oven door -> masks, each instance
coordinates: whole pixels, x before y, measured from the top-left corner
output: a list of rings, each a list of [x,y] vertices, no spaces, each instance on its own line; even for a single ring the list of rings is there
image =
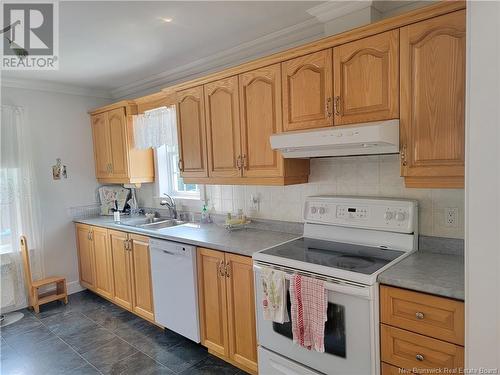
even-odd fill
[[[379,373],[378,336],[377,290],[376,286],[369,286],[355,285],[332,279],[325,284],[328,295],[327,321],[325,325],[325,353],[320,353],[313,350],[308,350],[293,343],[292,336],[291,322],[281,324],[263,320],[261,271],[263,267],[273,266],[260,263],[254,263],[256,293],[258,345],[325,374],[340,375],[370,375]],[[290,295],[287,291],[288,312],[290,315]],[[259,368],[265,368],[265,364],[261,364],[259,358]],[[287,279],[287,290],[290,284]],[[290,275],[294,272],[286,272]]]

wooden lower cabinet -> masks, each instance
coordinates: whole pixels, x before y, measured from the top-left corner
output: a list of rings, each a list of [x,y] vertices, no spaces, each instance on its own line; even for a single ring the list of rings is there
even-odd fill
[[[198,282],[201,338],[201,343],[208,348],[210,352],[237,366],[246,371],[253,373],[257,373],[257,348],[252,258],[204,248],[198,248],[197,255]]]
[[[94,247],[95,265],[95,291],[106,298],[112,298],[114,292],[112,255],[107,228],[92,227],[92,238]]]
[[[99,227],[82,224],[76,224],[76,232],[79,262],[80,278],[81,285],[124,308],[154,323],[154,309],[152,291],[152,283],[150,265],[149,238],[147,237]]]
[[[382,375],[410,373],[461,373],[464,365],[464,306],[463,302],[413,291],[382,285],[380,289],[380,297],[381,323],[380,327],[381,347]]]
[[[149,237],[132,234],[129,234],[129,244],[132,255],[132,265],[133,293],[134,297],[133,302],[133,311],[137,314],[149,320],[154,320],[151,271],[150,264]]]
[[[79,277],[81,285],[94,291],[95,281],[95,264],[94,249],[91,237],[91,226],[83,224],[76,224],[75,230],[76,230],[77,247],[78,251],[79,269]]]

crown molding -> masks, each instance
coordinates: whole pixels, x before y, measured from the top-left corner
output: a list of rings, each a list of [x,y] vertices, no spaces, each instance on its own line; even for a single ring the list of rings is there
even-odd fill
[[[248,42],[242,43],[236,46],[172,69],[168,70],[111,90],[111,96],[115,99],[130,98],[136,95],[150,93],[155,89],[159,89],[186,80],[191,79],[231,66],[247,61],[303,43],[319,38],[324,36],[324,29],[323,25],[313,18],[266,35]]]
[[[373,4],[372,0],[364,0],[360,1],[330,1],[320,4],[309,9],[307,11],[310,15],[316,18],[319,22],[324,23],[332,20],[349,14],[372,6]]]
[[[88,88],[67,84],[58,83],[50,81],[37,80],[33,79],[25,79],[9,77],[1,77],[0,81],[1,87],[5,87],[22,89],[54,92],[72,95],[92,97],[112,99],[110,91],[100,89]]]

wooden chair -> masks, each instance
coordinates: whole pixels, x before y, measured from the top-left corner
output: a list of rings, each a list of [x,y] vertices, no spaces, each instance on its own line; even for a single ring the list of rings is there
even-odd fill
[[[23,263],[26,283],[28,290],[29,307],[32,307],[36,313],[39,313],[41,304],[42,305],[53,301],[60,300],[67,304],[68,302],[66,280],[64,277],[50,277],[35,281],[32,280],[31,268],[30,264],[29,251],[26,238],[24,235],[20,237],[21,251],[23,259]],[[44,293],[40,293],[39,289],[44,286],[52,285],[50,284],[55,284],[55,290],[49,291]]]

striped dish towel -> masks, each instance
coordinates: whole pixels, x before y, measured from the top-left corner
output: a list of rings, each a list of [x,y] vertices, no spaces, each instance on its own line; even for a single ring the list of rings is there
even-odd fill
[[[291,277],[290,284],[291,314],[293,342],[310,350],[313,349],[321,353],[325,351],[324,346],[324,335],[325,323],[327,320],[327,306],[328,308],[327,294],[325,290],[324,281],[295,274]]]

